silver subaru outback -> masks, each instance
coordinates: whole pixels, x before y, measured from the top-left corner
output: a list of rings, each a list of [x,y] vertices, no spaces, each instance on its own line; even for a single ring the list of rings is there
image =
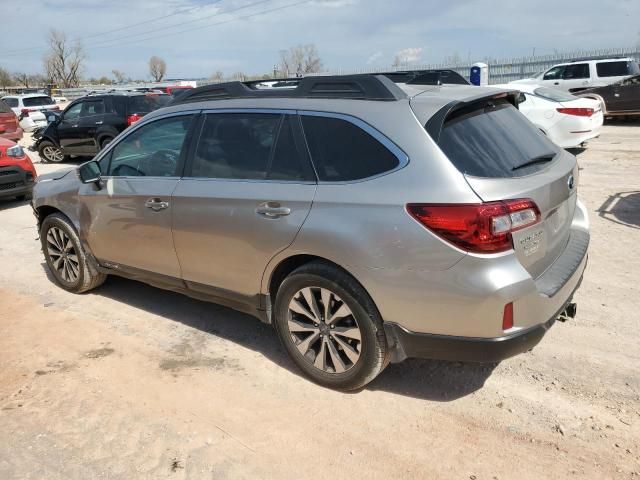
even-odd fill
[[[112,273],[238,309],[274,326],[286,350],[301,370],[319,384],[344,390],[362,388],[390,363],[413,357],[467,361],[494,362],[533,348],[555,321],[576,315],[572,297],[581,281],[587,260],[589,227],[586,209],[577,197],[578,169],[575,157],[551,143],[517,110],[517,92],[460,85],[419,86],[394,83],[385,76],[304,77],[286,88],[261,89],[257,84],[236,82],[195,88],[123,132],[93,160],[66,172],[41,176],[34,189],[33,203],[46,262],[59,286],[77,294],[98,287]]]

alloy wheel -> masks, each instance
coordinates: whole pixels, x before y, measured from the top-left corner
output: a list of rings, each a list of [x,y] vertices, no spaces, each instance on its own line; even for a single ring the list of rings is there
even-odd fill
[[[44,156],[47,161],[54,162],[62,162],[64,158],[62,151],[58,148],[54,146],[45,146],[42,151]]]
[[[69,283],[73,283],[78,280],[80,268],[78,256],[70,237],[61,229],[57,227],[51,227],[48,231],[46,236],[47,244],[47,252],[49,256],[52,267],[60,278]]]
[[[305,360],[326,373],[341,374],[353,368],[360,358],[362,345],[362,333],[351,310],[343,300],[333,292],[325,288],[315,287],[307,287],[298,291],[290,301],[288,309],[288,329],[294,345]]]

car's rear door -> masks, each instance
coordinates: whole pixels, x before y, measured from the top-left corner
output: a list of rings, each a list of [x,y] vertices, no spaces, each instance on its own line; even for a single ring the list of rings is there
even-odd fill
[[[246,304],[254,302],[260,290],[262,276],[269,261],[293,242],[310,210],[316,190],[316,180],[301,138],[298,117],[293,111],[226,110],[205,112],[196,150],[183,178],[177,186],[172,197],[173,211],[173,236],[184,280],[191,289]]]
[[[590,63],[574,63],[565,66],[562,79],[563,89],[570,92],[577,92],[586,89],[592,84],[591,78]]]
[[[542,214],[540,223],[513,233],[514,248],[520,262],[535,279],[542,274],[558,257],[564,250],[569,240],[571,224],[576,206],[578,171],[575,157],[551,143],[541,132],[531,126],[517,109],[504,100],[500,101],[490,100],[451,116],[445,123],[438,141],[439,145],[451,161],[465,176],[466,180],[480,198],[485,202],[515,199],[532,199]]]
[[[180,268],[174,247],[171,229],[174,207],[171,196],[179,181],[190,138],[190,130],[195,114],[178,114],[155,120],[139,126],[112,146],[100,161],[102,175],[102,188],[98,189],[93,184],[83,185],[79,192],[81,211],[80,215],[81,229],[94,255],[101,263],[116,269],[139,272],[146,277],[153,273],[180,283]]]

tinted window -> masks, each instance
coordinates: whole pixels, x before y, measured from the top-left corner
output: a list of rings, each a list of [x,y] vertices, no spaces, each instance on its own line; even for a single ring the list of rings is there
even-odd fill
[[[502,178],[527,175],[544,168],[548,163],[536,163],[528,167],[516,168],[530,161],[544,157],[553,157],[557,152],[557,148],[514,107],[507,102],[500,102],[494,106],[482,105],[474,109],[461,112],[446,122],[439,139],[439,146],[460,172],[479,177]]]
[[[46,96],[42,96],[40,97],[31,97],[23,98],[23,104],[25,107],[29,107],[44,106],[53,105],[56,103],[50,97]]]
[[[564,74],[563,75],[563,79],[569,80],[574,79],[582,79],[589,78],[590,76],[589,64],[572,64],[565,66]]]
[[[160,120],[144,125],[123,139],[112,149],[110,165],[108,170],[110,176],[152,176],[156,177],[175,176],[178,163],[184,142],[192,117],[192,115],[172,117]]]
[[[7,98],[3,100],[12,108],[17,108],[19,104],[18,99],[12,98]]]
[[[83,101],[73,105],[67,108],[64,112],[63,116],[63,120],[68,121],[73,121],[78,119],[83,106]]]
[[[543,79],[544,80],[553,80],[562,78],[565,66],[557,66],[559,67],[554,67],[549,70],[544,74]]]
[[[84,101],[82,104],[82,108],[80,114],[81,117],[86,117],[91,116],[100,115],[104,114],[105,110],[105,105],[103,100],[96,100],[94,101]]]
[[[1,100],[0,101],[0,113],[13,113],[13,112],[9,106],[5,101]]]
[[[560,102],[572,101],[577,99],[577,97],[561,91],[554,89],[543,87],[539,87],[534,90],[534,94],[538,96],[551,101]]]
[[[138,113],[147,113],[152,111],[160,107],[160,106],[153,96],[139,95],[128,97],[129,102],[128,109],[129,114]]]
[[[303,181],[308,180],[315,180],[315,176],[306,156],[301,154],[303,150],[303,146],[296,143],[297,139],[295,134],[294,123],[298,118],[290,115],[285,115],[282,123],[273,155],[271,165],[268,169],[268,173],[267,178],[271,180]]]
[[[303,116],[302,120],[306,139],[318,177],[322,181],[347,181],[367,178],[395,169],[399,164],[399,159],[375,138],[361,128],[348,121],[341,119],[317,116]]]
[[[622,85],[640,85],[640,76],[636,76],[627,79],[622,82]]]
[[[282,115],[274,114],[230,113],[226,114],[208,114],[204,122],[190,176],[197,177],[235,179],[266,179],[269,161],[281,120]]]
[[[621,61],[596,63],[597,76],[602,77],[625,76],[640,73],[640,69],[636,62],[629,62],[625,60]]]

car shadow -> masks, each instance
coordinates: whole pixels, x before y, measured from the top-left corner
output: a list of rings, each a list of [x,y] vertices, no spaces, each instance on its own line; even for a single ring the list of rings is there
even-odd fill
[[[575,147],[573,148],[568,148],[566,149],[567,151],[575,156],[578,156],[585,152],[588,149],[585,147]]]
[[[278,366],[306,379],[290,359],[281,344],[274,329],[253,317],[219,305],[194,299],[181,294],[154,287],[137,281],[111,276],[105,284],[91,293],[112,299],[167,319],[224,339],[258,352]],[[482,387],[495,368],[496,364],[472,364],[455,362],[409,359],[402,363],[389,365],[384,372],[364,389],[387,392],[427,400],[443,402],[452,401],[470,394]],[[41,264],[51,282],[55,281],[45,263]]]
[[[8,197],[10,198],[0,198],[0,211],[6,210],[19,207],[24,206],[29,204],[30,200],[18,200],[14,198]]]
[[[605,117],[604,122],[605,125],[618,126],[640,126],[640,115],[628,115],[630,116],[621,117],[619,116]]]
[[[630,191],[628,192],[620,192],[610,196],[603,203],[597,211],[599,216],[609,221],[640,230],[640,191]]]

